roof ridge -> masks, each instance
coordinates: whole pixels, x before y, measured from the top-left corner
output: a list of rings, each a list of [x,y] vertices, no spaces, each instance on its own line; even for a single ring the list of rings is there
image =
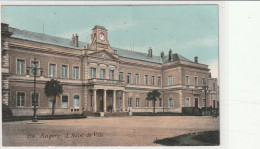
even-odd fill
[[[9,28],[17,30],[23,32],[28,32],[33,33],[39,35],[46,36],[55,37],[53,38],[58,38],[62,39],[71,40],[71,39],[58,36],[56,36],[48,34],[40,33],[26,30],[22,30],[17,28],[11,27],[7,27]],[[88,42],[80,41],[79,39],[79,42],[87,43]]]
[[[148,56],[149,58],[148,53],[146,53],[138,51],[133,51],[125,49],[115,47],[111,47],[112,49],[115,48],[115,51],[117,49],[126,51],[136,53],[147,55],[147,58]],[[154,56],[157,57],[161,57],[158,55],[153,55],[154,58]],[[151,58],[152,58],[152,57],[151,56]]]

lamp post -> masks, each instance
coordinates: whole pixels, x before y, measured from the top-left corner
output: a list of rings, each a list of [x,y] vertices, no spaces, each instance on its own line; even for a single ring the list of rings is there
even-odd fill
[[[35,56],[34,59],[32,62],[33,66],[32,64],[32,67],[27,67],[27,75],[29,75],[29,69],[31,69],[33,73],[34,79],[34,92],[32,98],[33,96],[33,107],[34,105],[33,110],[34,112],[32,122],[37,122],[38,120],[37,121],[36,110],[37,112],[36,103],[36,78],[38,70],[39,69],[41,70],[41,77],[43,73],[43,72],[42,68],[39,68],[38,67],[38,60],[37,62]]]
[[[207,91],[208,93],[210,91],[208,85],[207,87],[206,83],[205,81],[202,87],[202,90],[205,94],[205,107],[207,107],[207,97],[206,99],[207,95]]]

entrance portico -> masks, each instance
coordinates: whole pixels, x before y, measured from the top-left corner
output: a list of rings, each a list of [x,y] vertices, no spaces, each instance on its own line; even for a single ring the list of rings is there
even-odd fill
[[[95,85],[92,87],[87,87],[87,92],[91,93],[90,94],[89,98],[90,102],[92,108],[88,109],[92,112],[115,112],[122,111],[122,112],[126,111],[125,106],[125,96],[124,87],[108,87],[104,86],[100,87]],[[122,104],[118,105],[117,102],[119,101],[116,99],[122,99]]]

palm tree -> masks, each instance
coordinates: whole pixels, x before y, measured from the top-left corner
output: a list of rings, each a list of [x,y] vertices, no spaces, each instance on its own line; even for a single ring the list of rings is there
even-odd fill
[[[146,101],[147,100],[152,100],[153,102],[153,112],[155,115],[155,103],[158,97],[159,98],[161,94],[158,90],[154,90],[147,93]]]
[[[51,99],[52,103],[52,115],[54,115],[55,111],[56,96],[58,96],[63,93],[63,91],[62,86],[58,80],[51,79],[51,80],[46,82],[44,90],[45,90],[45,95],[49,98]]]

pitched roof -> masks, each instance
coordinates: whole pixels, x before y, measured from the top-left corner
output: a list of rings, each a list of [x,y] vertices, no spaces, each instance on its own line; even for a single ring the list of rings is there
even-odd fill
[[[13,33],[11,37],[27,40],[38,42],[55,45],[60,46],[77,49],[81,50],[83,46],[88,45],[86,44],[88,43],[79,41],[79,45],[78,47],[74,46],[74,45],[70,39],[59,37],[48,35],[40,33],[32,32],[24,30],[20,30],[15,28],[9,27],[8,30]]]
[[[154,56],[150,57],[149,58],[148,53],[144,53],[133,51],[131,51],[123,49],[112,47],[113,50],[117,50],[116,51],[119,56],[133,59],[146,61],[151,62],[158,63],[162,63],[162,60],[160,56]]]
[[[173,63],[175,61],[181,61],[179,60],[184,61],[192,62],[192,61],[177,53],[173,53],[175,54],[172,54],[172,59]],[[163,63],[165,63],[169,61],[168,56],[168,55],[163,58]]]
[[[16,28],[9,27],[8,30],[13,33],[11,37],[27,40],[44,43],[54,45],[66,47],[81,50],[83,46],[87,45],[89,43],[85,42],[79,41],[79,47],[74,46],[74,45],[70,39],[54,36],[29,31],[16,29]],[[154,55],[151,57],[148,56],[148,53],[145,53],[127,50],[114,47],[112,47],[113,50],[117,50],[116,51],[119,56],[134,59],[139,60],[156,63],[160,63],[160,64],[168,62],[168,56],[166,56],[163,58]],[[193,62],[188,59],[177,53],[173,53],[175,54],[172,54],[172,61],[180,61],[178,60]],[[101,27],[99,26],[94,26],[97,27]]]
[[[135,51],[131,51],[123,49],[112,47],[112,49],[117,51],[117,54],[119,54],[119,56],[133,59],[141,60],[150,62],[159,63],[165,63],[169,62],[168,60],[168,56],[164,56],[164,58],[162,58],[159,56],[154,56],[154,55],[151,57],[148,56],[148,53],[137,52]],[[172,54],[172,62],[177,61],[185,61],[192,62],[192,61],[177,53],[173,53],[175,54]]]

